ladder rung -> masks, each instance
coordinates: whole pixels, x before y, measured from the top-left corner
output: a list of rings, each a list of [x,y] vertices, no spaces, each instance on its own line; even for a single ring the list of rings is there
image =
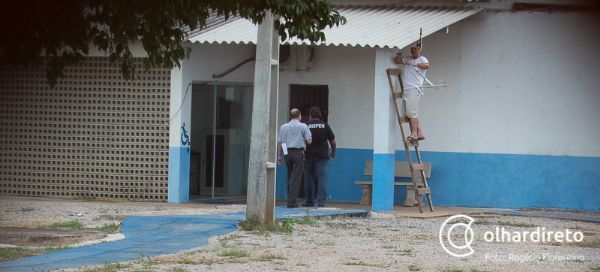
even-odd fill
[[[411,167],[412,165],[412,170],[415,171],[426,170],[425,165],[426,164],[415,163],[417,164],[412,164]]]
[[[402,74],[402,69],[397,69],[391,68],[386,70],[388,74],[393,75],[397,75]]]
[[[417,188],[417,194],[421,195],[424,194],[430,194],[430,189],[428,188]]]
[[[418,147],[419,145],[418,141],[410,141],[406,139],[405,138],[406,143],[407,141],[409,145],[414,147]]]

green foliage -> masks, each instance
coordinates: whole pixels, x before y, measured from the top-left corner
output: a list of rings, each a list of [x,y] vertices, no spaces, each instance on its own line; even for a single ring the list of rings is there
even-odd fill
[[[293,224],[306,225],[311,225],[311,226],[316,224],[316,222],[313,218],[309,216],[306,216],[302,218],[295,218],[289,219]]]
[[[68,246],[52,246],[44,248],[43,253],[50,253],[55,252],[61,250],[71,248]]]
[[[281,232],[286,233],[292,233],[293,231],[293,224],[295,222],[291,219],[286,218],[281,221],[281,229],[280,227]]]
[[[82,222],[76,219],[77,220],[74,220],[62,222],[55,223],[48,226],[50,228],[64,228],[80,230],[84,227]]]
[[[316,221],[312,218],[308,216],[301,218],[286,218],[282,220],[279,220],[272,224],[262,224],[255,218],[251,218],[240,222],[239,225],[244,231],[258,232],[259,235],[263,236],[267,236],[271,232],[280,233],[284,233],[289,234],[293,232],[293,224],[306,225],[315,225]]]
[[[240,227],[245,231],[256,231],[261,227],[261,223],[259,222],[257,218],[253,217],[252,218],[245,220],[241,221],[239,224]]]
[[[249,255],[247,252],[242,249],[234,247],[230,248],[225,248],[217,255],[224,257],[240,258],[244,257],[248,257]]]
[[[282,260],[287,260],[287,258],[283,256],[279,255],[269,254],[265,255],[262,255],[255,260],[261,261],[265,261]]]
[[[532,228],[537,226],[534,224],[525,223],[517,222],[503,221],[499,221],[497,224],[501,226],[508,226],[517,227]]]
[[[118,231],[119,227],[119,225],[114,223],[108,223],[110,224],[106,224],[99,228],[98,229],[103,232],[107,234],[110,234],[115,233]]]
[[[228,19],[232,17],[240,17],[259,24],[269,9],[279,18],[274,25],[283,41],[289,37],[296,37],[316,42],[326,40],[322,29],[346,23],[346,19],[338,13],[327,0],[209,0],[205,1],[189,0],[149,1],[141,0],[92,0],[88,1],[11,1],[12,8],[4,7],[0,12],[3,24],[2,33],[3,41],[0,45],[0,66],[23,67],[35,67],[45,64],[47,79],[52,87],[63,74],[64,67],[81,62],[90,51],[90,47],[99,49],[107,54],[111,62],[119,62],[124,79],[132,79],[135,75],[134,58],[129,46],[132,41],[140,41],[148,55],[144,62],[144,68],[162,67],[167,68],[180,67],[180,61],[189,56],[190,50],[181,44],[187,39],[188,30],[203,29],[211,12]]]
[[[408,266],[409,271],[421,271],[421,267],[415,264],[410,264],[412,265]]]
[[[12,260],[26,256],[31,255],[32,251],[26,248],[18,247],[10,247],[6,248],[0,248],[0,261],[3,260]]]
[[[413,255],[413,250],[411,248],[408,248],[404,249],[395,250],[393,251],[398,253],[398,255],[405,256],[409,256]]]
[[[129,267],[131,265],[127,265],[118,263],[105,263],[104,265],[100,267],[96,267],[83,270],[83,272],[114,272],[122,270]]]

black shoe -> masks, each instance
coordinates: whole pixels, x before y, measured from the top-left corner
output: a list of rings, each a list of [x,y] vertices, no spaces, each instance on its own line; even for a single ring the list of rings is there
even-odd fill
[[[314,203],[305,203],[301,206],[306,207],[314,207],[315,206]]]
[[[298,208],[298,204],[290,204],[292,205],[287,205],[287,208]]]

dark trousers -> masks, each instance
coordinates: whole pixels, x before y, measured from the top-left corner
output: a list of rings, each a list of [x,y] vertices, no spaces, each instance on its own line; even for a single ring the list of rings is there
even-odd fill
[[[314,206],[315,190],[316,189],[317,206],[324,207],[327,195],[326,189],[327,187],[328,165],[329,159],[311,158],[306,158],[304,165],[304,171],[306,203],[304,203],[308,206]]]
[[[304,150],[295,150],[289,149],[287,155],[285,155],[285,161],[287,168],[288,187],[287,198],[287,205],[292,206],[297,205],[296,200],[299,194],[302,176],[304,165]]]

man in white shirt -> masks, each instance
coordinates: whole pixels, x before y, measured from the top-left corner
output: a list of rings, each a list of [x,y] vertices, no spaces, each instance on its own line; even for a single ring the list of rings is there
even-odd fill
[[[403,76],[403,85],[404,89],[403,98],[405,102],[405,113],[411,122],[409,122],[411,133],[407,138],[407,139],[414,142],[425,139],[424,135],[419,122],[418,118],[419,104],[420,98],[423,94],[421,88],[425,78],[425,75],[430,66],[427,58],[420,55],[421,45],[418,41],[416,45],[411,47],[411,57],[403,57],[401,51],[397,54],[393,63],[405,65]]]

